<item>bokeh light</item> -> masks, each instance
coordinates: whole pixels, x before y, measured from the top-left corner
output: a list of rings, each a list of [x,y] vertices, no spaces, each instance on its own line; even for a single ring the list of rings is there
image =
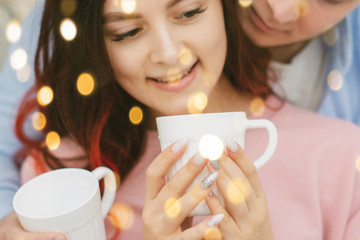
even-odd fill
[[[134,223],[135,215],[133,209],[128,205],[122,202],[115,202],[109,212],[109,218],[111,223],[117,228],[122,230],[126,230],[130,228],[133,224]]]
[[[356,163],[356,168],[359,173],[360,171],[360,155],[358,158],[357,156]]]
[[[18,41],[20,39],[22,31],[20,22],[17,20],[11,20],[7,26],[6,31],[6,36],[9,42],[13,43]]]
[[[222,239],[222,235],[220,231],[217,227],[212,227],[208,229],[207,230],[205,234],[204,239],[205,240],[220,240]]]
[[[141,108],[137,106],[133,106],[129,112],[129,118],[132,124],[137,125],[141,123],[143,119],[143,112]]]
[[[250,109],[251,113],[255,116],[260,116],[264,113],[265,109],[265,105],[263,99],[259,97],[257,97],[253,99],[250,104]]]
[[[60,26],[60,32],[63,38],[67,41],[72,41],[76,36],[77,32],[77,28],[75,24],[71,19],[67,18],[63,20]]]
[[[254,0],[238,0],[238,2],[240,5],[240,6],[244,7],[248,7],[252,5],[253,1]]]
[[[76,9],[76,1],[74,0],[62,0],[60,5],[61,11],[61,12],[65,17],[69,17],[74,14],[74,13]]]
[[[24,82],[28,81],[29,77],[30,79],[31,73],[31,68],[29,64],[26,64],[24,67],[16,71],[16,74],[17,78],[20,82]]]
[[[199,142],[199,152],[202,156],[203,157],[210,160],[216,160],[220,158],[222,154],[224,149],[224,145],[221,139],[214,135],[209,135],[211,134],[202,136]]]
[[[17,48],[12,54],[10,58],[10,64],[12,68],[16,70],[20,70],[22,68],[27,64],[28,60],[28,56],[25,50],[20,48]]]
[[[166,77],[168,81],[173,81],[168,84],[176,83],[175,84],[179,81],[175,79],[180,79],[181,75],[182,76],[178,68],[170,68],[167,73],[167,76]]]
[[[49,132],[46,136],[45,143],[46,141],[46,146],[51,150],[55,150],[59,147],[60,143],[60,136],[54,131]]]
[[[208,103],[208,98],[205,93],[200,92],[200,93],[193,94],[188,100],[187,104],[188,112],[192,114],[197,114],[202,112],[206,107]]]
[[[183,50],[182,48],[179,54],[179,60],[181,64],[186,66],[190,64],[192,61],[193,55],[191,51],[187,48],[183,48]]]
[[[90,95],[93,91],[95,87],[95,83],[94,79],[91,74],[87,73],[83,73],[78,77],[77,82],[77,89],[79,93],[85,96]]]
[[[246,183],[244,179],[236,178],[235,178],[228,183],[226,191],[228,197],[231,202],[235,204],[239,204],[243,202],[246,198],[248,195],[250,191],[245,183]]]
[[[167,200],[165,204],[164,209],[166,213],[169,217],[174,218],[178,216],[180,212],[181,208],[179,201],[175,198],[172,197]]]
[[[327,81],[329,88],[335,91],[337,91],[341,89],[343,84],[343,79],[342,75],[339,71],[335,70],[334,70],[330,72],[328,76]]]
[[[48,86],[43,86],[38,92],[37,97],[38,103],[43,106],[45,106],[51,103],[53,99],[53,93],[52,89]]]
[[[298,17],[303,17],[307,15],[309,11],[309,5],[308,0],[301,0],[296,2],[294,8],[295,6],[295,12]]]
[[[121,2],[121,8],[125,13],[130,14],[134,12],[136,8],[136,0],[120,0]]]
[[[44,114],[40,112],[35,112],[32,116],[32,124],[33,128],[40,131],[40,130],[44,129],[44,128],[46,125],[46,118]]]

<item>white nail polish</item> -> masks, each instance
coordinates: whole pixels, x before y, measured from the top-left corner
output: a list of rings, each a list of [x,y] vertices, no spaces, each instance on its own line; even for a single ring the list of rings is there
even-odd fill
[[[193,161],[195,165],[200,165],[204,162],[204,158],[202,157],[200,153],[198,153],[194,156]]]
[[[208,222],[208,226],[211,227],[212,227],[220,223],[224,217],[224,214],[216,214],[218,215],[214,215]]]
[[[177,141],[176,141],[172,147],[171,150],[175,153],[179,152],[182,148],[184,146],[188,143],[188,139],[181,139]]]
[[[218,176],[218,172],[213,172],[203,179],[200,186],[203,190],[207,190],[208,189],[213,185],[216,180]]]
[[[231,138],[227,138],[225,141],[228,148],[233,152],[237,152],[239,148],[238,147],[237,143],[232,139]]]

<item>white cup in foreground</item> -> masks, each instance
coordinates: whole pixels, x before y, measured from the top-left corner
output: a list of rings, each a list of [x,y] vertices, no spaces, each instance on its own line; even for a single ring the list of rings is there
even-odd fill
[[[211,113],[173,116],[157,117],[156,121],[161,148],[163,150],[177,140],[186,138],[189,139],[189,143],[184,154],[174,165],[167,174],[167,180],[171,178],[179,169],[183,167],[192,156],[198,152],[202,153],[208,151],[206,155],[210,160],[215,160],[220,157],[225,146],[224,143],[227,138],[235,140],[244,148],[245,136],[246,129],[263,128],[267,130],[269,140],[267,148],[261,157],[254,162],[255,168],[260,168],[270,159],[274,152],[277,144],[277,133],[276,128],[272,122],[264,119],[248,120],[245,112],[225,112],[223,113]],[[191,212],[190,216],[203,215],[211,214],[204,200]],[[189,190],[209,174],[208,170],[205,168],[196,178],[193,183],[189,186]],[[220,199],[224,203],[222,196],[215,187],[213,191]],[[216,141],[210,141],[213,139],[218,139],[219,144],[216,145]],[[207,143],[207,139],[211,140]]]
[[[23,185],[16,193],[13,200],[13,207],[24,229],[31,232],[59,232],[64,234],[68,240],[106,240],[104,220],[114,201],[116,190],[116,179],[114,174],[109,168],[103,167],[99,167],[91,172],[80,168],[66,168],[51,171],[38,176]],[[102,200],[100,196],[99,180],[104,178],[104,192]]]

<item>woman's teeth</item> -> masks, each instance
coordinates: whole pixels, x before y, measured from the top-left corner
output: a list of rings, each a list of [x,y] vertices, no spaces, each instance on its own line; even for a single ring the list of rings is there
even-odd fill
[[[182,74],[180,74],[166,78],[167,79],[153,79],[155,80],[162,83],[168,83],[175,82],[180,80],[191,72],[192,68],[190,69],[186,72]]]

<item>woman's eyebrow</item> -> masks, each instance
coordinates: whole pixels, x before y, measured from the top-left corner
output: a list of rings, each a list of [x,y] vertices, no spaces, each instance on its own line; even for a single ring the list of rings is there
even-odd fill
[[[133,19],[138,19],[142,17],[142,15],[141,14],[133,13],[127,14],[129,13],[115,12],[111,12],[106,14],[103,16],[103,22],[104,24],[119,21]]]

